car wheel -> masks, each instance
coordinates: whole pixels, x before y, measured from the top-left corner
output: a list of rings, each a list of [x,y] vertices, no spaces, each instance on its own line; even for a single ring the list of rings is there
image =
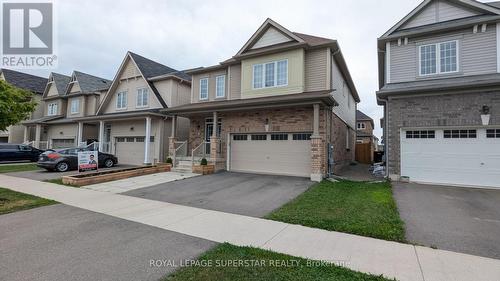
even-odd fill
[[[68,163],[64,162],[61,162],[56,165],[56,170],[59,172],[65,172],[69,170],[69,166]]]
[[[110,168],[114,166],[114,162],[113,160],[108,158],[108,159],[105,160],[104,165],[106,168]]]

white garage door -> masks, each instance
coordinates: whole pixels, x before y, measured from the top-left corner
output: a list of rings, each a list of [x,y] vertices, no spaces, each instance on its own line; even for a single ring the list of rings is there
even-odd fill
[[[144,161],[144,141],[145,137],[115,137],[115,154],[118,158],[118,162],[122,164],[139,165],[143,165]],[[154,147],[154,142],[150,142],[150,160],[151,162],[153,158],[151,156],[155,154],[153,153]]]
[[[500,188],[500,129],[469,129],[465,128],[458,130],[406,130],[401,133],[401,175],[410,177],[411,181],[432,183],[475,186],[496,187]]]
[[[311,154],[310,133],[280,133],[278,134],[237,134],[231,135],[230,154],[230,166],[229,170],[234,171],[256,173],[273,174],[309,177],[311,173]]]

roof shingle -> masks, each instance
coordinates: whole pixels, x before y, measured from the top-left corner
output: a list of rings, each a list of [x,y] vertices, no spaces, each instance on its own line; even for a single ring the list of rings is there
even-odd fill
[[[48,80],[49,79],[29,74],[8,69],[0,69],[0,71],[4,76],[6,81],[11,84],[15,86],[32,92],[38,94],[43,94]]]

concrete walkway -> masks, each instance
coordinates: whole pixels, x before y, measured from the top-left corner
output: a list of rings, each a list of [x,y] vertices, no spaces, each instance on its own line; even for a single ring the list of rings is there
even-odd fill
[[[163,173],[159,173],[135,177],[98,184],[90,185],[84,187],[84,188],[98,191],[102,191],[114,193],[121,193],[142,188],[166,183],[184,179],[199,176],[199,174],[190,173],[168,172]]]
[[[152,226],[217,242],[227,242],[242,246],[252,246],[310,259],[337,262],[349,268],[363,272],[395,278],[402,281],[410,280],[429,281],[463,280],[488,281],[500,279],[500,260],[493,259],[381,240],[336,232],[327,231],[245,216],[184,206],[98,191],[72,188],[48,183],[0,175],[0,186],[17,191],[55,200],[68,205]]]

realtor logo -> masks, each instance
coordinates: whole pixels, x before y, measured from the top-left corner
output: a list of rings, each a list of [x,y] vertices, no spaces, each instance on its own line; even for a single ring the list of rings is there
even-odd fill
[[[54,53],[54,20],[53,3],[47,2],[41,2],[37,3],[2,3],[2,66],[22,68],[51,68],[55,67],[55,62],[57,58]]]

